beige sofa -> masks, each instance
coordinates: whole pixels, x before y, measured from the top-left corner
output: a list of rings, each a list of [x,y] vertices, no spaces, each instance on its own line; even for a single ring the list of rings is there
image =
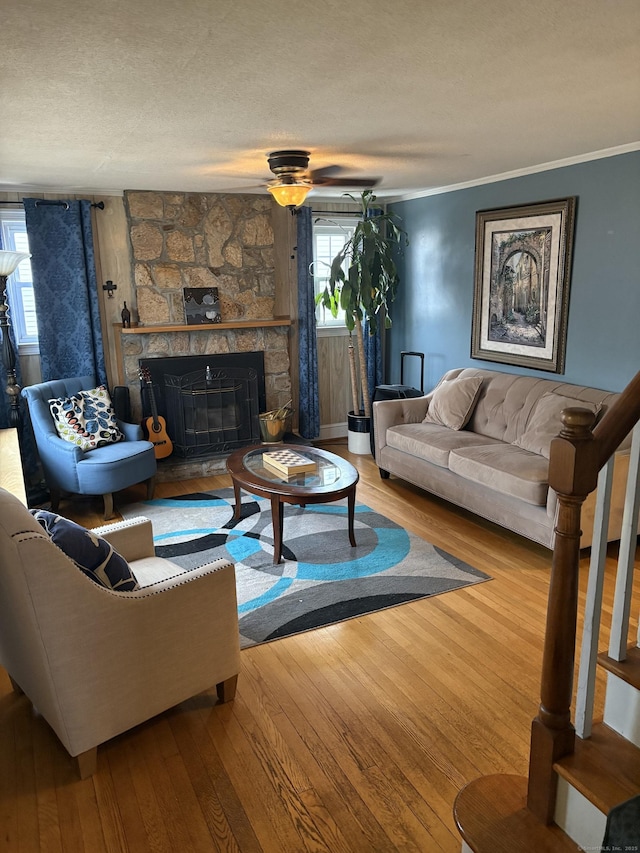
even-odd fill
[[[550,440],[560,431],[560,412],[570,406],[588,406],[600,417],[616,398],[616,394],[592,388],[567,384],[558,379],[544,379],[475,368],[449,370],[432,392],[423,397],[375,402],[373,408],[376,460],[383,478],[393,474],[457,505],[549,548],[553,547],[557,496],[548,485],[548,456]],[[609,541],[619,538],[630,444],[626,441],[616,454],[609,534]],[[591,545],[595,497],[594,492],[583,506],[581,547]]]

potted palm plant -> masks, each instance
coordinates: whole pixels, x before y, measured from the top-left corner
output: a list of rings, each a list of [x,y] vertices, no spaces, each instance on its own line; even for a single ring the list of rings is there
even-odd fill
[[[376,197],[372,190],[364,190],[359,199],[348,196],[361,204],[361,217],[352,234],[332,261],[328,284],[316,300],[331,311],[333,317],[337,317],[340,308],[344,311],[346,326],[349,332],[349,359],[352,402],[353,408],[349,415],[349,449],[357,453],[368,453],[371,410],[371,400],[368,386],[364,344],[364,323],[368,321],[369,334],[374,335],[381,324],[385,329],[391,326],[389,307],[396,295],[399,279],[394,257],[409,242],[396,214],[383,212],[375,207]],[[357,350],[357,362],[353,344],[354,331]]]

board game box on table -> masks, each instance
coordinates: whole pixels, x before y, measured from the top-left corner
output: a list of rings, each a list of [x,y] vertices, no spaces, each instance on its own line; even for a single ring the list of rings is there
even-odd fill
[[[269,451],[262,454],[263,462],[275,471],[286,475],[316,471],[316,463],[300,454],[290,450],[283,449]]]

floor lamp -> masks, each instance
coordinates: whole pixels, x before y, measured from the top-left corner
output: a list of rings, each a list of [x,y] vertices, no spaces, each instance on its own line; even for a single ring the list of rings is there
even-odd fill
[[[10,402],[9,422],[12,427],[18,428],[20,423],[19,398],[20,388],[17,382],[16,369],[16,354],[9,333],[10,324],[8,315],[9,309],[7,294],[7,279],[15,270],[21,261],[32,256],[27,253],[0,250],[0,296],[1,300],[0,309],[0,333],[2,337],[2,360],[6,375],[6,392]]]

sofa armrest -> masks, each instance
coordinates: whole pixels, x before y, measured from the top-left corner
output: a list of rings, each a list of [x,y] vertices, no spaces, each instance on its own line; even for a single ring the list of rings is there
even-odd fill
[[[62,438],[55,432],[44,435],[38,446],[38,452],[46,456],[49,461],[53,463],[58,460],[61,460],[63,465],[67,466],[72,459],[75,464],[85,457],[85,451],[73,443]]]
[[[378,453],[386,444],[386,433],[388,428],[399,424],[420,423],[425,417],[429,403],[429,396],[406,398],[393,400],[377,401],[373,403],[374,432],[376,445],[376,458],[378,458]]]
[[[67,440],[63,439],[54,433],[43,433],[36,437],[37,450],[45,475],[48,484],[51,489],[61,489],[72,492],[79,492],[79,486],[77,467],[78,463],[85,457],[86,453],[81,448]]]
[[[118,553],[130,562],[147,557],[153,557],[155,554],[152,525],[151,521],[144,517],[136,517],[131,519],[94,528],[92,532],[108,541]]]
[[[138,424],[131,423],[117,419],[118,426],[123,433],[126,441],[136,441],[143,440],[144,437],[142,427]]]

